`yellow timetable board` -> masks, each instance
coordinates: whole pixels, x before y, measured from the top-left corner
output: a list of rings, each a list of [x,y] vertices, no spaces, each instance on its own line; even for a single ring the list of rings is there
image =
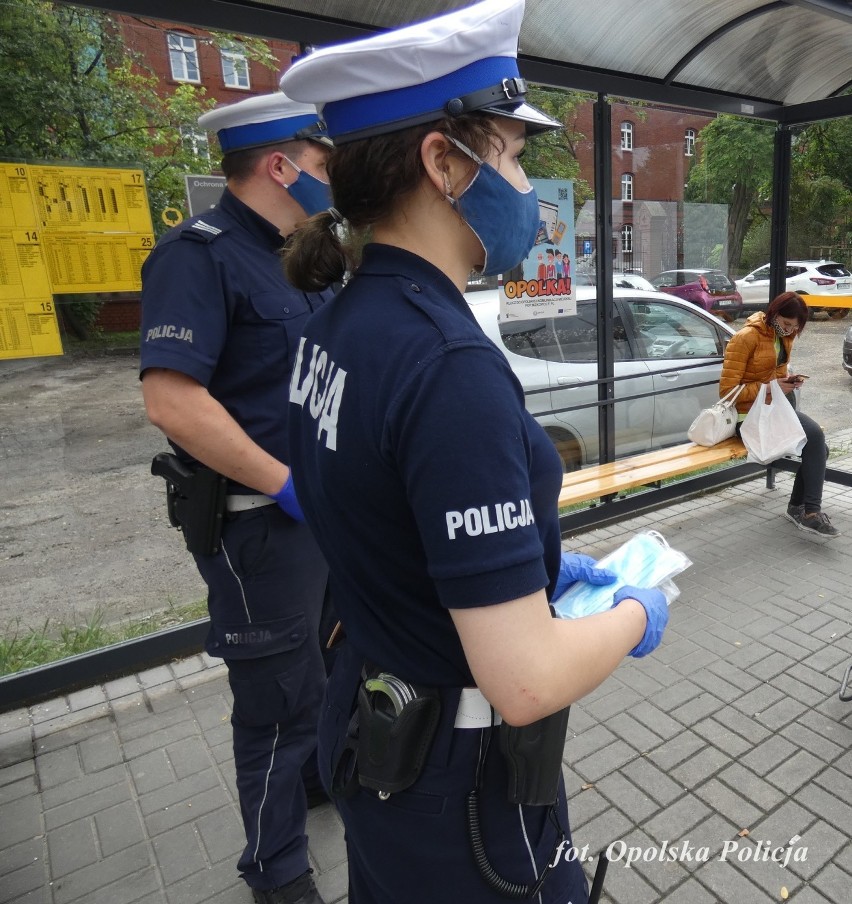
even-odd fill
[[[28,170],[30,186],[41,227],[61,231],[151,233],[153,229],[144,182],[144,173],[140,170],[102,169],[98,168],[29,165]]]
[[[143,170],[13,163],[0,163],[0,358],[63,354],[53,295],[129,291],[141,289],[141,266],[155,242]]]
[[[42,299],[11,302],[7,301],[0,301],[0,359],[61,355],[63,351],[57,323],[53,299],[48,296]]]
[[[38,229],[22,229],[0,230],[0,301],[9,300],[42,299],[51,295],[52,289],[44,256],[44,250],[41,242],[42,234]]]
[[[15,228],[34,229],[38,224],[38,220],[28,178],[28,166],[23,164],[0,164],[0,228]]]
[[[141,266],[153,246],[153,236],[117,234],[87,234],[55,232],[45,232],[44,257],[53,291],[57,293],[73,293],[141,290]]]

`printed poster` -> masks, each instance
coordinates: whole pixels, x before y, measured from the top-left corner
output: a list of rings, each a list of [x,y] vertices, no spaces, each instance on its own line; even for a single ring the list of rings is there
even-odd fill
[[[573,189],[573,181],[560,179],[530,179],[538,197],[540,221],[535,244],[529,255],[521,265],[503,276],[501,291],[500,319],[524,320],[576,314],[576,295],[572,286],[572,273],[575,243]]]

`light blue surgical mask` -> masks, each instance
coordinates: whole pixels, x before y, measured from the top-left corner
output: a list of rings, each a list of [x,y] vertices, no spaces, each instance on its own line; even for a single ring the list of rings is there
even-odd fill
[[[446,135],[450,142],[480,166],[473,180],[457,199],[448,196],[449,201],[477,236],[485,252],[485,262],[481,272],[485,276],[507,272],[524,260],[534,245],[540,223],[540,216],[537,195],[531,187],[526,191],[519,191],[493,167],[460,142]]]
[[[329,183],[320,180],[300,168],[291,159],[284,157],[298,173],[297,179],[288,186],[284,186],[291,196],[303,209],[307,215],[311,216],[325,210],[333,204],[333,200]]]
[[[614,593],[624,585],[639,587],[660,587],[670,604],[678,592],[671,579],[692,564],[689,558],[683,553],[670,547],[664,538],[657,531],[642,531],[632,537],[615,550],[599,560],[596,567],[606,567],[618,575],[617,582],[608,585],[598,586],[576,581],[558,600],[552,600],[557,615],[562,618],[574,618],[605,611],[611,608]]]

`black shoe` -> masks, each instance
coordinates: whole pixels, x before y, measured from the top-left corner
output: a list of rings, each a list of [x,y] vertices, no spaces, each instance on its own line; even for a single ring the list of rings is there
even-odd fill
[[[803,504],[797,505],[789,504],[785,516],[786,518],[798,526],[799,521],[804,514],[804,510],[805,508]]]
[[[803,510],[793,515],[788,508],[788,516],[796,525],[800,529],[807,531],[829,538],[833,538],[839,536],[840,532],[832,525],[827,515],[821,511],[808,513]]]
[[[252,889],[255,904],[325,904],[314,884],[310,869],[306,873],[289,883],[269,890]]]

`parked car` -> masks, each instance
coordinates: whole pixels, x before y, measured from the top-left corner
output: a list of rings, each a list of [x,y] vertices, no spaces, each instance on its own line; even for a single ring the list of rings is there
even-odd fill
[[[733,332],[726,323],[682,300],[668,294],[627,289],[614,289],[615,377],[615,408],[616,446],[619,457],[687,441],[686,431],[699,411],[718,401],[718,386],[724,349]],[[597,366],[597,309],[594,287],[577,288],[577,314],[548,318],[499,320],[499,293],[491,290],[466,295],[471,310],[489,338],[500,348],[525,390],[528,409],[544,427],[560,453],[566,471],[599,461]]]
[[[836,295],[852,294],[852,271],[844,265],[834,261],[818,260],[798,260],[786,262],[786,291],[794,291],[803,295]],[[766,264],[735,281],[743,300],[743,312],[751,312],[765,309],[769,302],[770,265]],[[821,308],[808,304],[812,314],[824,310],[831,318],[839,319],[848,316],[849,308]]]
[[[650,281],[637,274],[617,271],[613,272],[613,282],[614,288],[630,288],[639,289],[647,291],[657,291]],[[573,278],[573,284],[576,286],[596,286],[596,273],[577,273]]]
[[[847,373],[852,377],[852,327],[850,327],[845,334],[843,345],[843,353],[842,364]]]
[[[735,320],[739,316],[742,305],[742,299],[733,281],[722,270],[698,268],[700,269],[676,269],[664,271],[651,279],[654,289],[675,295],[688,301],[728,322]]]
[[[641,275],[630,272],[613,272],[614,288],[626,288],[639,289],[645,291],[657,291],[652,283]]]

